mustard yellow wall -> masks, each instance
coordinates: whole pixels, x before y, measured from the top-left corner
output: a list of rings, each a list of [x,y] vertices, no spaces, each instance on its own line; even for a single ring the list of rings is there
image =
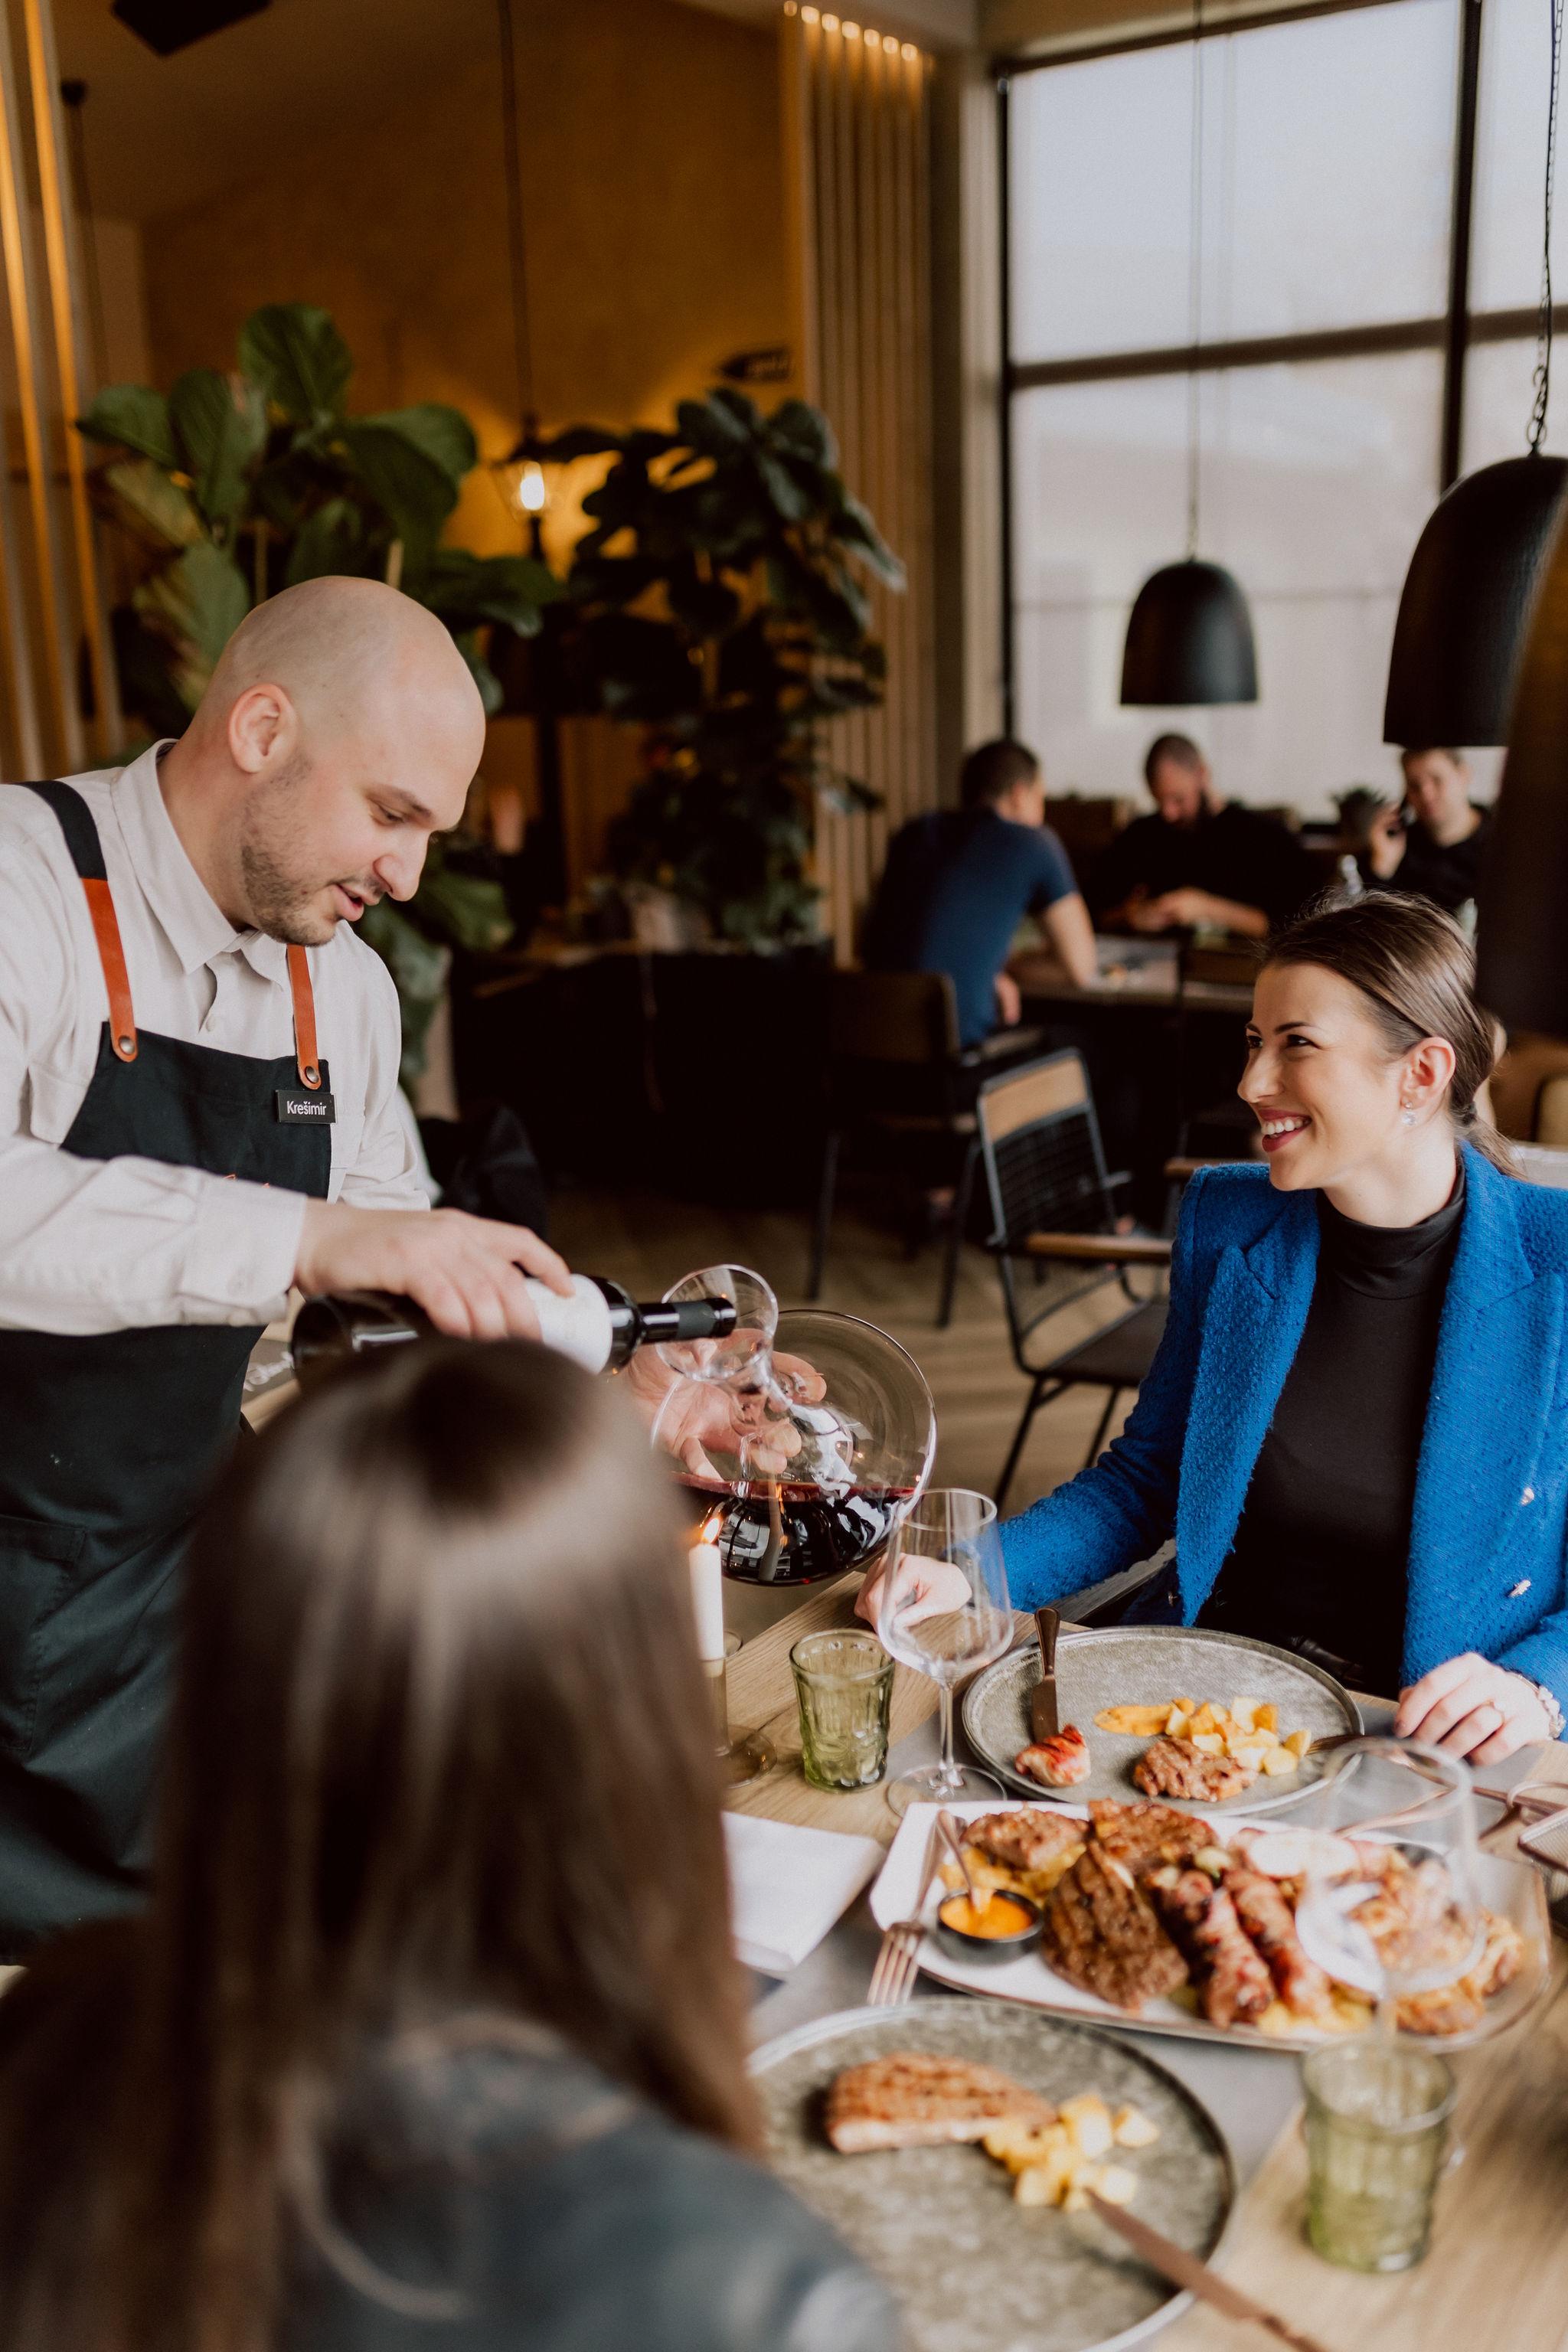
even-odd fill
[[[522,169],[537,406],[547,428],[580,420],[660,422],[734,350],[791,341],[775,33],[662,0],[528,0],[516,13]],[[359,362],[351,403],[367,410],[428,398],[453,401],[473,416],[486,455],[501,453],[517,433],[497,49],[464,11],[465,39],[447,75],[386,106],[369,98],[360,116],[285,170],[267,168],[265,110],[257,114],[258,169],[216,200],[145,224],[144,245],[152,369],[162,384],[192,364],[226,362],[241,320],[261,301],[304,299],[331,310]],[[517,547],[519,533],[487,478],[471,478],[451,536],[485,551]]]

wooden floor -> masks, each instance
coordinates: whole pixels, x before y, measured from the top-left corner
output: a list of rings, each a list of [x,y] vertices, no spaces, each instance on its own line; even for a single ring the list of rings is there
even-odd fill
[[[910,1261],[895,1234],[846,1209],[835,1224],[821,1303],[865,1317],[899,1339],[920,1363],[936,1401],[939,1432],[935,1483],[993,1491],[1027,1391],[1010,1351],[996,1269],[979,1250],[965,1249],[952,1325],[944,1331],[935,1328],[942,1259],[933,1245]],[[800,1302],[806,1267],[807,1232],[804,1217],[782,1213],[740,1213],[629,1192],[562,1193],[552,1204],[551,1238],[575,1268],[614,1278],[640,1297],[658,1297],[686,1271],[724,1261],[749,1265],[770,1281],[784,1305]],[[1104,1402],[1103,1391],[1087,1389],[1070,1391],[1038,1415],[1006,1506],[1016,1512],[1080,1468]],[[1120,1302],[1114,1290],[1108,1298],[1067,1308],[1050,1328],[1053,1355],[1114,1314]]]

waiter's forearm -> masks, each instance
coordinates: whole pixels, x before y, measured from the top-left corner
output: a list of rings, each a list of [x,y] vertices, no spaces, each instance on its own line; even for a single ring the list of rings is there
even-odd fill
[[[282,1313],[297,1256],[306,1202],[304,1196],[141,1158],[82,1160],[34,1139],[12,1136],[0,1141],[0,1327],[79,1336],[154,1324],[261,1325]]]

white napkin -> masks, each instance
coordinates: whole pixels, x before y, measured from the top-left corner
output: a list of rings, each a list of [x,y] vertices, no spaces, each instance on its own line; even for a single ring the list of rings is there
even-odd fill
[[[745,1964],[765,1974],[786,1975],[816,1948],[880,1867],[882,1848],[870,1838],[813,1829],[757,1816],[725,1812],[723,1819],[731,1888],[732,1937],[737,1954]]]

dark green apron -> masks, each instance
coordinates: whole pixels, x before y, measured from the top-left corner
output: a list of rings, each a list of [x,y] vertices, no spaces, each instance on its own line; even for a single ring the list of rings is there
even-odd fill
[[[170,1325],[80,1336],[0,1329],[0,1958],[16,1958],[40,1937],[79,1922],[137,1906],[146,1884],[150,1803],[175,1626],[179,1568],[191,1522],[236,1444],[252,1327]],[[292,1124],[304,1088],[330,1117],[330,1077],[317,1062],[313,1008],[305,951],[289,950],[298,1054],[268,1061],[137,1031],[98,833],[85,801],[68,784],[30,784],[58,817],[93,919],[110,1002],[93,1077],[62,1149],[94,1161],[130,1154],[324,1198],[331,1165],[329,1118]]]

